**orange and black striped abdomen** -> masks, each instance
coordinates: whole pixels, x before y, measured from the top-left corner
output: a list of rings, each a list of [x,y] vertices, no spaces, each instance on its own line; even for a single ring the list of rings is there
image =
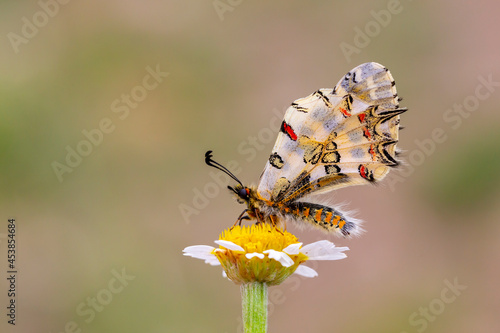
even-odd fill
[[[345,237],[351,234],[352,229],[356,227],[354,223],[345,220],[344,216],[341,213],[330,207],[322,205],[304,202],[294,202],[286,206],[283,212],[285,214],[291,214],[297,219],[305,221],[314,226],[319,227],[330,232],[341,232]]]

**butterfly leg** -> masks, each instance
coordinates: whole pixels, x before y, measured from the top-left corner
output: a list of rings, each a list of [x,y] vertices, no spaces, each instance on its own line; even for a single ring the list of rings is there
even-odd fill
[[[278,227],[278,222],[279,224],[278,217],[275,215],[270,215],[269,218],[271,225],[278,231],[282,234],[284,234]],[[283,223],[285,224],[284,231],[286,231],[286,222]]]
[[[231,228],[230,230],[236,226],[238,224],[240,226],[241,226],[242,220],[250,220],[250,217],[248,216],[244,216],[248,211],[246,208],[239,216],[234,224]]]
[[[261,213],[256,209],[253,211],[253,215],[256,217],[256,221],[257,219],[256,225],[259,225],[261,223],[265,223],[265,221],[262,213]]]
[[[270,222],[272,225],[272,226],[276,227],[278,222],[277,216],[275,215],[270,215],[269,218]]]

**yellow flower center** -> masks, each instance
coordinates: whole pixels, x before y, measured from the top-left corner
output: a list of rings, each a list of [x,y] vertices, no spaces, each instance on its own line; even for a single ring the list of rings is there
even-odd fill
[[[292,244],[298,243],[297,237],[286,231],[282,231],[271,225],[260,223],[262,224],[247,226],[237,226],[223,231],[219,237],[220,240],[230,241],[244,248],[247,253],[257,252],[261,253],[266,250],[272,249],[277,251],[281,251],[288,246]]]
[[[262,224],[247,226],[236,226],[222,232],[218,239],[231,242],[242,247],[245,251],[240,251],[230,250],[221,245],[212,252],[219,260],[228,278],[237,284],[255,282],[262,282],[271,285],[276,285],[281,283],[290,275],[294,272],[301,263],[305,262],[308,258],[305,254],[301,253],[293,255],[282,253],[294,262],[290,265],[283,266],[281,262],[269,257],[270,256],[263,251],[270,250],[281,252],[290,245],[299,243],[298,239],[292,234],[286,231],[282,231],[271,225]],[[245,256],[252,253],[259,253],[261,256],[250,258]]]

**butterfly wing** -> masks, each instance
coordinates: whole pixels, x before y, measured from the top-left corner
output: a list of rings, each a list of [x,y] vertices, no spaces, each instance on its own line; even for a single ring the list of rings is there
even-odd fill
[[[295,101],[286,111],[277,140],[261,177],[257,190],[261,197],[272,202],[284,203],[296,200],[308,193],[327,191],[347,186],[379,181],[398,163],[395,156],[399,127],[399,115],[407,109],[399,109],[395,83],[389,71],[382,65],[372,62],[360,65],[346,74],[333,89],[320,89],[309,96]]]

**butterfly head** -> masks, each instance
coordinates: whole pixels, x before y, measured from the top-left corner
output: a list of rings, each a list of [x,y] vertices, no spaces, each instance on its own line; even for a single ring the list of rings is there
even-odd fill
[[[238,202],[242,204],[244,203],[248,203],[250,200],[252,196],[252,191],[251,189],[240,184],[239,184],[234,187],[228,186],[228,190],[229,189],[236,194],[236,198]]]

